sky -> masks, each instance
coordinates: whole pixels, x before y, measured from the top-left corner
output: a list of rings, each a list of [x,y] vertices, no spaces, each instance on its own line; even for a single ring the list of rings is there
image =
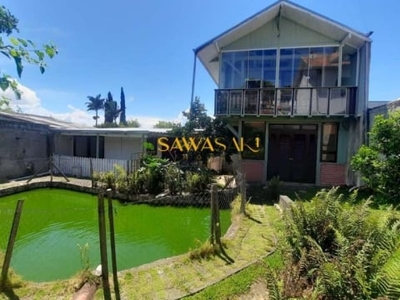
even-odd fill
[[[4,0],[0,2],[19,19],[19,34],[13,35],[32,40],[38,45],[51,42],[57,46],[59,54],[48,62],[45,74],[41,75],[37,67],[26,65],[19,81],[23,95],[22,100],[12,101],[22,112],[51,116],[64,120],[92,126],[94,113],[86,110],[87,96],[106,95],[109,91],[119,103],[121,86],[125,91],[127,119],[138,119],[142,127],[150,128],[160,120],[180,122],[184,120],[181,113],[189,108],[191,93],[194,55],[192,50],[275,2],[270,0],[204,0],[200,1],[182,0],[152,0],[146,1],[110,0]],[[400,97],[400,56],[398,52],[400,47],[400,24],[398,20],[399,0],[338,0],[331,2],[316,0],[293,0],[293,2],[346,25],[360,32],[366,33],[373,30],[370,82],[370,100],[392,101]],[[214,90],[216,86],[199,61],[196,70],[195,93],[205,105],[209,114],[213,114]],[[0,60],[0,70],[16,77],[15,65],[3,56]],[[7,96],[13,97],[12,93],[6,91]]]

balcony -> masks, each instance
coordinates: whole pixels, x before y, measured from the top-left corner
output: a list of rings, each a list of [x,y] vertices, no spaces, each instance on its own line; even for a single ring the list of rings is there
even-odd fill
[[[302,88],[271,88],[249,89],[219,89],[215,90],[215,116],[293,116],[350,116],[355,114],[356,95],[357,87],[315,87]]]

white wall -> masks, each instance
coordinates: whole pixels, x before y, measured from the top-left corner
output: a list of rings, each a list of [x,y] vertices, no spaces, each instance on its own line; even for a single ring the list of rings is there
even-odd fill
[[[121,137],[105,137],[104,146],[104,158],[117,159],[127,160],[131,159],[131,154],[136,153],[141,153],[143,148],[143,142],[141,138]]]

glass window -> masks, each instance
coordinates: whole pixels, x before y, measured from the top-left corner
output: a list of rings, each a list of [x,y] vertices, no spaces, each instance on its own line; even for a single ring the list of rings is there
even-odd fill
[[[222,53],[221,79],[221,84],[220,88],[225,89],[240,89],[245,88],[246,79],[248,67],[248,51],[242,51],[238,52],[226,52]]]
[[[281,49],[280,52],[279,73],[279,86],[282,87],[292,87],[293,77],[293,55],[294,49]]]
[[[243,51],[239,52],[235,52],[234,55],[233,77],[233,88],[240,89],[246,88],[246,80],[248,69],[248,51]]]
[[[281,56],[280,61],[279,84],[280,87],[326,87],[337,86],[339,47],[313,47],[311,48],[281,49],[280,54]]]
[[[357,63],[357,51],[356,49],[346,45],[343,47],[342,54],[343,54],[342,61],[342,72],[341,85],[344,86],[355,86],[357,85],[356,81]]]
[[[338,123],[324,123],[322,126],[322,130],[321,151],[321,162],[336,162],[337,160],[337,155],[338,133]]]
[[[293,81],[291,84],[292,87],[308,87],[309,85],[310,72],[309,63],[309,58],[310,54],[309,52],[309,48],[297,48],[299,49],[294,49],[293,64]]]
[[[322,86],[327,87],[334,87],[338,86],[338,80],[339,58],[339,48],[337,47],[325,47],[324,50],[324,61],[323,66],[324,66],[322,74]]]
[[[75,136],[74,139],[74,156],[81,157],[87,157],[96,158],[96,154],[97,138],[96,136]],[[99,158],[104,158],[104,137],[99,137]]]
[[[265,150],[264,148],[265,144],[265,122],[243,122],[242,130],[243,144],[244,146],[242,154],[242,159],[264,160],[264,156]]]
[[[220,89],[237,89],[250,88],[275,87],[276,54],[276,50],[256,50],[254,51],[222,52],[221,56],[221,60]]]
[[[264,50],[263,53],[263,87],[275,87],[276,67],[276,50]]]
[[[248,72],[246,80],[247,86],[245,87],[250,88],[260,88],[261,86],[262,77],[263,59],[263,51],[259,50],[260,51],[249,51],[248,62]]]
[[[221,73],[220,84],[220,88],[227,88],[225,89],[233,88],[233,73],[234,57],[234,53],[232,52],[225,52],[221,54],[222,58]]]

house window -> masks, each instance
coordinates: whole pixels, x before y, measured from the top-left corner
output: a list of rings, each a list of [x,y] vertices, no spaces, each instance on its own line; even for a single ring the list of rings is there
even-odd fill
[[[243,146],[242,158],[245,159],[260,160],[264,160],[264,156],[265,150],[264,148],[265,144],[265,122],[243,122],[242,131],[243,142],[244,148]]]
[[[96,154],[97,138],[96,136],[74,136],[74,156],[83,157],[87,157],[96,158]],[[99,154],[98,158],[104,158],[104,137],[100,136],[102,137],[99,137]]]
[[[337,160],[338,130],[338,123],[325,123],[322,125],[322,129],[321,152],[321,162],[336,162]]]
[[[271,50],[238,51],[232,52],[223,52],[221,55],[220,89],[242,89],[246,88],[253,89],[257,89],[263,87],[275,87],[276,54],[277,49]]]
[[[356,77],[357,79],[357,49],[351,47],[347,45],[346,44],[343,48],[342,68],[342,72],[341,85],[344,86],[357,86]]]
[[[338,71],[339,49],[338,47],[314,47],[310,48],[280,49],[279,87],[333,87],[338,85]]]

